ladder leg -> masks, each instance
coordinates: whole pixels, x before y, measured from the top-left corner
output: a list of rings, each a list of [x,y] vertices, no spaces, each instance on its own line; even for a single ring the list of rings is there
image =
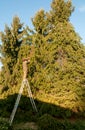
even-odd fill
[[[30,82],[26,81],[26,85],[28,89],[28,93],[30,97],[30,100],[33,108],[37,113],[38,111],[34,101],[30,87],[29,83]]]
[[[24,86],[24,82],[22,82],[21,89],[20,87],[19,93],[16,100],[12,113],[10,117],[10,122],[9,120],[10,126],[12,124],[16,111],[21,97],[21,95],[23,91]]]

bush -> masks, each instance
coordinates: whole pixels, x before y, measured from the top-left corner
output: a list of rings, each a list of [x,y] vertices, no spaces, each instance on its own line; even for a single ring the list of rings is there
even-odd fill
[[[72,112],[71,110],[63,108],[58,106],[47,104],[43,104],[40,109],[39,114],[40,116],[47,113],[47,114],[51,114],[49,115],[56,117],[67,118],[71,117],[73,113]]]
[[[54,118],[48,114],[45,114],[38,119],[39,130],[56,130],[56,122]]]
[[[44,115],[39,118],[38,117],[38,121],[39,129],[37,130],[85,130],[85,121],[75,121],[75,123],[73,123],[67,120],[60,120],[60,121],[54,118],[50,115],[48,114],[44,114]]]

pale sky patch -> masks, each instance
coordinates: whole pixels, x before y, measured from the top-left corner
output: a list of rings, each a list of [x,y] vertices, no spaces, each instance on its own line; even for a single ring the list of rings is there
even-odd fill
[[[85,5],[84,5],[80,7],[79,10],[81,12],[85,12]]]

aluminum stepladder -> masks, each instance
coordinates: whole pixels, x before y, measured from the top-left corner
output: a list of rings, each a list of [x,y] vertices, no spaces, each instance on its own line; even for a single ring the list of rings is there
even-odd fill
[[[11,114],[9,122],[10,126],[11,126],[15,115],[19,104],[22,93],[25,86],[27,87],[27,90],[29,95],[30,101],[34,110],[36,111],[34,112],[38,112],[36,105],[34,101],[31,89],[28,81],[26,77],[27,77],[27,62],[25,62],[26,69],[25,67],[24,71],[25,69],[24,73],[24,77],[20,88],[19,93],[16,100],[14,107]],[[25,59],[25,61],[26,61],[26,60]],[[23,68],[24,68],[24,67],[23,66]]]
[[[30,99],[30,101],[34,110],[36,111],[34,112],[38,112],[37,108],[32,95],[31,89],[29,83],[27,79],[26,79],[24,80],[23,80],[20,88],[19,93],[16,100],[13,110],[11,114],[9,122],[11,126],[13,121],[13,120],[18,107],[19,103],[23,90],[26,85],[27,89]]]

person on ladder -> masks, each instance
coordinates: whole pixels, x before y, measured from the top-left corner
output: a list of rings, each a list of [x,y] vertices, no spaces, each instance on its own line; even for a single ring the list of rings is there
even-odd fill
[[[28,70],[27,66],[28,68],[27,64],[30,63],[30,57],[26,58],[24,58],[23,61],[23,79],[24,81],[27,77]]]

